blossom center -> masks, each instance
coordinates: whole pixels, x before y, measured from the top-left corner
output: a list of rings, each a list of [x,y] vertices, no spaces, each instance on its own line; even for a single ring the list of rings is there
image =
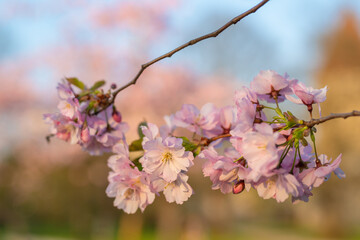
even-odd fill
[[[267,187],[269,189],[275,187],[276,184],[273,180],[269,179],[266,181]]]
[[[130,188],[129,188],[125,191],[124,195],[126,199],[131,199],[132,196],[134,192],[134,190]]]
[[[257,146],[258,149],[266,150],[267,148],[267,144],[263,143],[258,145]]]
[[[162,161],[165,162],[171,161],[173,158],[173,157],[172,153],[168,152],[166,152],[162,154]]]
[[[72,107],[70,103],[66,103],[65,106],[66,109],[70,110]]]

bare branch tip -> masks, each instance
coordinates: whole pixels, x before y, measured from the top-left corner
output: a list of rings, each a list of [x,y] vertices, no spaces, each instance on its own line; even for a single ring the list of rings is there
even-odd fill
[[[135,85],[137,81],[145,69],[155,63],[165,58],[169,57],[169,58],[176,53],[187,47],[195,44],[206,39],[216,37],[225,30],[232,25],[235,24],[244,18],[252,13],[254,13],[269,1],[270,0],[264,0],[259,3],[253,7],[234,18],[213,32],[204,35],[194,39],[182,45],[181,45],[165,54],[162,55],[148,62],[141,65],[141,69],[140,70],[136,75],[133,80],[121,87],[113,93],[113,98],[115,98],[119,92],[125,89],[131,85]]]

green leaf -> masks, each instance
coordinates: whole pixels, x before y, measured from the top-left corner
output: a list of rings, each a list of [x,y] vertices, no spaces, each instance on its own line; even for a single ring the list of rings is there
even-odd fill
[[[147,122],[145,121],[141,122],[140,122],[137,129],[138,130],[138,134],[141,139],[145,136],[142,131],[141,126],[145,126],[148,127]]]
[[[310,129],[310,136],[311,140],[315,143],[315,136],[312,129]]]
[[[89,104],[86,109],[87,112],[91,111],[93,109],[96,102],[97,101],[90,101]]]
[[[283,119],[285,118],[280,109],[278,108],[275,109],[275,110],[278,115]]]
[[[290,121],[286,123],[287,128],[289,129],[296,125],[296,123],[294,122],[290,122]]]
[[[201,146],[198,146],[193,152],[194,157],[195,157],[200,154],[201,150]]]
[[[188,138],[184,137],[178,137],[180,138],[184,141],[183,142],[182,144],[186,151],[190,151],[192,152],[198,148],[198,145],[195,144],[191,142]]]
[[[91,93],[91,91],[89,90],[85,90],[83,91],[79,94],[79,98],[80,98],[87,95]]]
[[[303,146],[308,146],[308,143],[306,139],[304,138],[302,138],[300,139]]]
[[[143,168],[141,162],[140,164],[139,160],[141,157],[141,156],[137,158],[132,161],[135,166],[137,167],[139,171],[142,171]]]
[[[140,151],[143,150],[142,145],[142,138],[140,139],[135,140],[130,144],[129,149],[130,152],[136,151]]]
[[[295,139],[299,139],[303,137],[303,132],[304,130],[300,128],[298,128],[293,131],[293,135]]]
[[[294,144],[295,148],[299,148],[299,139],[295,139]]]
[[[85,90],[86,88],[85,84],[82,82],[77,78],[66,78],[67,81],[71,84],[77,87],[82,90]]]
[[[50,134],[45,137],[48,144],[49,143],[50,143],[51,138],[55,136],[55,134]]]
[[[99,81],[98,81],[94,83],[94,85],[89,89],[92,91],[94,91],[99,88],[103,86],[106,82],[103,80]]]

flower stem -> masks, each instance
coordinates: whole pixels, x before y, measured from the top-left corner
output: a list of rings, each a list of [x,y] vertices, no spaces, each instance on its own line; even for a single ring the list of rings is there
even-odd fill
[[[279,103],[278,105],[278,100],[279,99],[275,98],[274,97],[277,108],[278,109],[280,110]]]
[[[316,159],[317,160],[318,160],[318,156],[316,146],[315,140],[315,136],[313,132],[312,128],[310,128],[310,137],[313,143],[314,147],[314,151]]]
[[[283,160],[289,151],[290,150],[292,141],[289,141],[281,155],[278,166],[278,168],[280,167]]]
[[[295,166],[297,153],[299,153],[300,156],[300,149],[299,148],[295,148],[295,151],[293,164],[290,172],[293,173],[293,170]]]
[[[264,108],[270,109],[276,111],[276,109],[275,108],[263,105],[261,106]]]

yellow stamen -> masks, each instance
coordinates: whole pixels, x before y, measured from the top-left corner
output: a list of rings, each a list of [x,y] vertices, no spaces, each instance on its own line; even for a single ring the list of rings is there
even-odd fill
[[[134,192],[134,190],[130,188],[129,188],[125,191],[124,195],[126,199],[130,199],[132,196]]]
[[[173,157],[172,153],[168,152],[166,152],[162,154],[162,160],[163,162],[172,161]]]

